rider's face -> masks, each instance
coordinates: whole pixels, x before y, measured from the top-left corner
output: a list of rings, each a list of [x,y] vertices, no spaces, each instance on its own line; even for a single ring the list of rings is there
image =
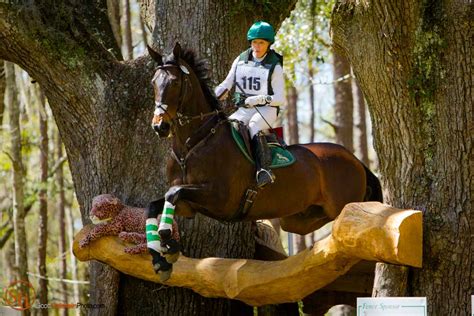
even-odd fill
[[[267,41],[262,39],[255,39],[251,41],[251,47],[257,58],[260,58],[264,56],[268,49],[270,45],[271,44]]]

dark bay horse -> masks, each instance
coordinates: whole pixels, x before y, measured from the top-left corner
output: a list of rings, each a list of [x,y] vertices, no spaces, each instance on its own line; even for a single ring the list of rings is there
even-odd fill
[[[207,70],[203,60],[198,60],[192,50],[183,50],[177,43],[172,53],[164,58],[157,52],[149,48],[149,53],[159,65],[152,81],[154,88],[156,108],[152,123],[154,130],[162,137],[173,136],[172,152],[168,160],[167,172],[170,188],[163,199],[151,203],[149,207],[149,217],[155,216],[157,212],[161,212],[165,200],[175,205],[175,214],[185,216],[192,216],[196,212],[200,212],[210,217],[224,221],[281,218],[281,226],[284,230],[300,234],[306,234],[315,230],[337,217],[346,203],[364,201],[382,201],[382,194],[379,180],[350,152],[340,145],[328,143],[317,143],[293,145],[287,148],[295,157],[297,162],[287,167],[273,170],[276,176],[276,182],[266,186],[258,192],[252,207],[247,214],[236,214],[246,190],[255,183],[255,172],[254,167],[239,150],[232,137],[230,124],[210,88]]]

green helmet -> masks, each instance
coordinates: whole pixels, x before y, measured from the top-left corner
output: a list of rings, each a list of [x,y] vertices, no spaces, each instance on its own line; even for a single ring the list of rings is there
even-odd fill
[[[247,36],[247,41],[251,41],[255,39],[263,39],[268,41],[272,44],[275,40],[275,32],[273,28],[269,23],[262,21],[258,21],[252,25],[248,31]]]

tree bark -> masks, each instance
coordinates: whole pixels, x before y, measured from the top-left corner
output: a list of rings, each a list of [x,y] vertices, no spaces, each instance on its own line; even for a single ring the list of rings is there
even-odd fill
[[[428,297],[428,314],[439,315],[467,315],[470,311],[470,296],[474,287],[474,280],[472,276],[474,251],[472,201],[474,168],[473,162],[473,74],[473,24],[472,3],[459,1],[368,1],[360,2],[338,1],[333,12],[333,42],[349,56],[355,74],[366,97],[372,119],[376,150],[378,154],[387,202],[404,207],[415,207],[424,211],[424,269],[413,269],[409,275],[408,286],[408,295]],[[394,276],[388,271],[382,278],[387,279]]]
[[[336,128],[335,132],[336,136],[336,143],[343,145],[347,149],[352,152],[354,151],[353,140],[353,105],[351,81],[350,79],[344,80],[336,80],[350,74],[350,64],[345,56],[333,51],[333,61],[334,77],[336,81],[334,85],[335,99],[335,124]]]
[[[357,127],[359,131],[358,138],[358,147],[359,159],[368,167],[370,167],[370,162],[368,154],[368,140],[366,118],[366,111],[365,100],[362,91],[359,86],[357,80],[352,80],[352,91],[355,108],[356,107],[358,115],[358,120]]]
[[[34,100],[38,107],[38,111],[40,134],[40,160],[40,189],[38,194],[39,200],[39,216],[38,239],[38,274],[41,276],[39,280],[39,300],[41,304],[48,304],[48,285],[46,263],[47,248],[48,230],[48,201],[47,197],[48,187],[48,162],[49,150],[48,145],[49,141],[48,134],[48,117],[46,111],[44,96],[37,85],[32,87],[35,96]],[[41,309],[41,315],[48,315],[47,309]],[[61,255],[63,252],[60,248]]]
[[[22,159],[22,152],[20,118],[20,112],[15,79],[15,65],[9,62],[5,62],[5,73],[7,89],[6,92],[6,97],[9,116],[11,144],[10,157],[12,161],[13,193],[13,221],[15,244],[15,265],[18,273],[16,277],[20,281],[30,282],[28,277],[27,244],[25,225],[24,190],[24,169]],[[30,299],[28,296],[28,291],[25,291],[27,301],[22,301],[20,306],[29,306]]]
[[[51,3],[47,1],[30,5],[22,11],[16,5],[6,5],[6,10],[0,11],[0,57],[21,65],[44,89],[64,143],[69,160],[77,198],[80,205],[83,223],[91,223],[88,217],[92,198],[100,193],[113,193],[127,204],[146,206],[148,202],[163,196],[167,188],[164,164],[169,148],[169,141],[160,141],[149,126],[153,111],[153,92],[150,83],[155,66],[147,56],[131,61],[119,62],[120,54],[108,20],[104,1],[87,3]],[[141,1],[141,10],[147,24],[152,25],[154,46],[168,50],[178,39],[184,47],[191,47],[202,57],[208,57],[215,81],[224,79],[233,60],[246,46],[245,33],[255,18],[267,18],[277,28],[294,4],[295,0],[283,1],[265,11],[263,5],[234,14],[236,7],[229,3],[212,0],[195,2],[189,0],[178,3],[174,1]],[[210,310],[218,314],[230,314],[232,304],[226,299],[205,299],[189,290],[178,288],[166,288],[122,275],[108,266],[93,262],[90,269],[91,287],[90,303],[104,304],[105,308],[89,310],[89,314],[113,315],[118,312],[135,314],[149,312],[163,314],[200,314]],[[184,221],[178,218],[182,235],[183,251],[184,255],[201,258],[211,256],[252,258],[254,250],[254,240],[250,222],[226,225],[198,215],[195,220]]]
[[[287,116],[289,136],[289,144],[297,144],[299,141],[298,116],[297,113],[297,105],[298,93],[295,87],[292,85],[287,88]]]

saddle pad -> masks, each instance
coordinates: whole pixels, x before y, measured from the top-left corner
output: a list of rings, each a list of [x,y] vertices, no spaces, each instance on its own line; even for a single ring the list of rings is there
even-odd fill
[[[272,155],[272,163],[270,167],[272,169],[285,167],[293,164],[296,160],[292,154],[292,153],[278,145],[270,144],[269,145]],[[234,140],[241,151],[247,159],[254,165],[254,161],[251,154],[247,150],[241,135],[231,124],[231,129]]]

